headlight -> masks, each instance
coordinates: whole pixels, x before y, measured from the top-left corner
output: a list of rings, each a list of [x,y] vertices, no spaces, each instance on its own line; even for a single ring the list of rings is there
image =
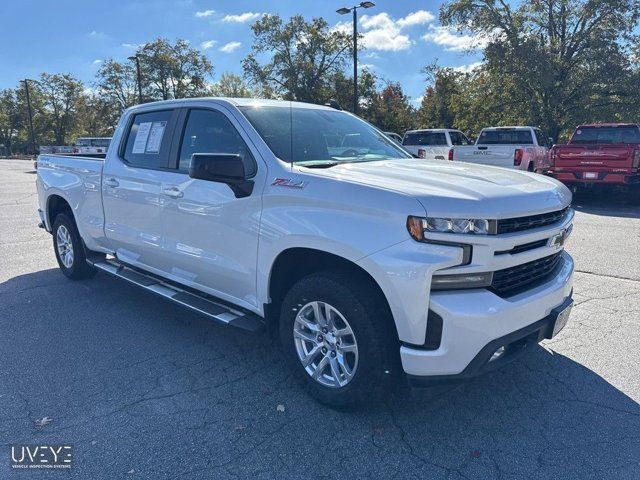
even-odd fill
[[[496,220],[478,219],[471,219],[420,217],[409,216],[407,220],[407,228],[411,236],[418,241],[424,241],[424,232],[447,233],[487,235],[495,232],[497,224]]]

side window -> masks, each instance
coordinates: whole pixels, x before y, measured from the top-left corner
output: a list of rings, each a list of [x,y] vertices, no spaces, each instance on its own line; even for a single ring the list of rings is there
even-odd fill
[[[547,140],[542,131],[538,129],[534,129],[535,135],[539,146],[547,146]]]
[[[127,137],[127,142],[124,151],[124,158],[129,164],[146,168],[162,168],[166,167],[166,158],[170,147],[171,133],[168,128],[173,112],[172,110],[164,110],[137,114],[134,118]]]
[[[220,153],[239,154],[245,164],[245,171],[250,176],[256,173],[256,164],[246,144],[238,132],[225,115],[218,111],[195,109],[190,111],[184,130],[181,144],[178,167],[180,171],[188,171],[192,155],[196,153],[209,153],[213,154]]]
[[[469,145],[470,143],[466,136],[460,132],[454,131],[450,132],[449,133],[452,145],[456,146]]]

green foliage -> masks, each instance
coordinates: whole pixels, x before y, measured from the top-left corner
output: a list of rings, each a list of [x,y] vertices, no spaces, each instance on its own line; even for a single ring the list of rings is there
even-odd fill
[[[638,117],[638,109],[625,110],[638,88],[632,83],[637,74],[630,60],[635,38],[633,34],[640,17],[640,3],[636,0],[536,0],[512,5],[501,0],[450,0],[442,6],[440,15],[443,25],[470,32],[490,41],[484,51],[485,61],[480,73],[466,80],[477,85],[466,85],[473,92],[477,92],[479,85],[500,85],[499,89],[488,90],[485,101],[503,114],[520,122],[541,125],[555,139],[578,123],[601,120],[631,120]],[[471,104],[471,110],[478,110],[477,106]]]
[[[236,98],[246,98],[255,97],[254,93],[239,75],[233,73],[227,72],[221,75],[220,80],[212,85],[209,93],[214,96]]]
[[[152,100],[162,100],[202,96],[206,94],[207,88],[207,79],[213,75],[213,66],[207,57],[194,48],[185,40],[178,40],[173,44],[163,38],[159,38],[141,46],[136,53],[140,61],[143,90],[146,98]]]
[[[265,15],[251,27],[254,35],[252,53],[245,58],[243,65],[245,75],[255,87],[264,92],[265,96],[316,103],[323,103],[331,98],[330,82],[332,77],[343,70],[352,47],[351,36],[342,32],[330,29],[327,21],[321,18],[316,18],[307,23],[301,15],[292,16],[286,23],[277,15]],[[264,63],[259,60],[266,55],[271,55]]]
[[[415,126],[415,109],[412,107],[408,98],[403,92],[401,85],[396,82],[387,82],[380,92],[376,92],[370,96],[368,103],[363,106],[361,114],[367,120],[383,131],[389,131],[401,134]]]

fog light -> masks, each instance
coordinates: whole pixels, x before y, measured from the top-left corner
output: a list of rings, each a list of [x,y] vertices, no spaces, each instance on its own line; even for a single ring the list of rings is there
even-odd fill
[[[496,350],[493,354],[489,360],[489,362],[495,361],[496,360],[500,358],[505,354],[506,350],[504,346],[502,346]]]

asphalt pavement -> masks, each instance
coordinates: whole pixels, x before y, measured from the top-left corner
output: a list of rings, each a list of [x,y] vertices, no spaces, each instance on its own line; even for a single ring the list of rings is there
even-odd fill
[[[574,233],[567,248],[576,260],[575,305],[568,326],[555,338],[499,371],[458,386],[416,391],[399,390],[386,401],[354,412],[338,412],[319,405],[303,393],[289,374],[272,339],[225,328],[105,274],[83,282],[68,281],[57,269],[49,234],[37,228],[35,177],[31,162],[0,159],[0,478],[154,479],[175,478],[361,478],[640,479],[640,206],[629,205],[623,197],[577,197]],[[12,444],[73,444],[74,466],[65,470],[15,470],[8,467]]]

